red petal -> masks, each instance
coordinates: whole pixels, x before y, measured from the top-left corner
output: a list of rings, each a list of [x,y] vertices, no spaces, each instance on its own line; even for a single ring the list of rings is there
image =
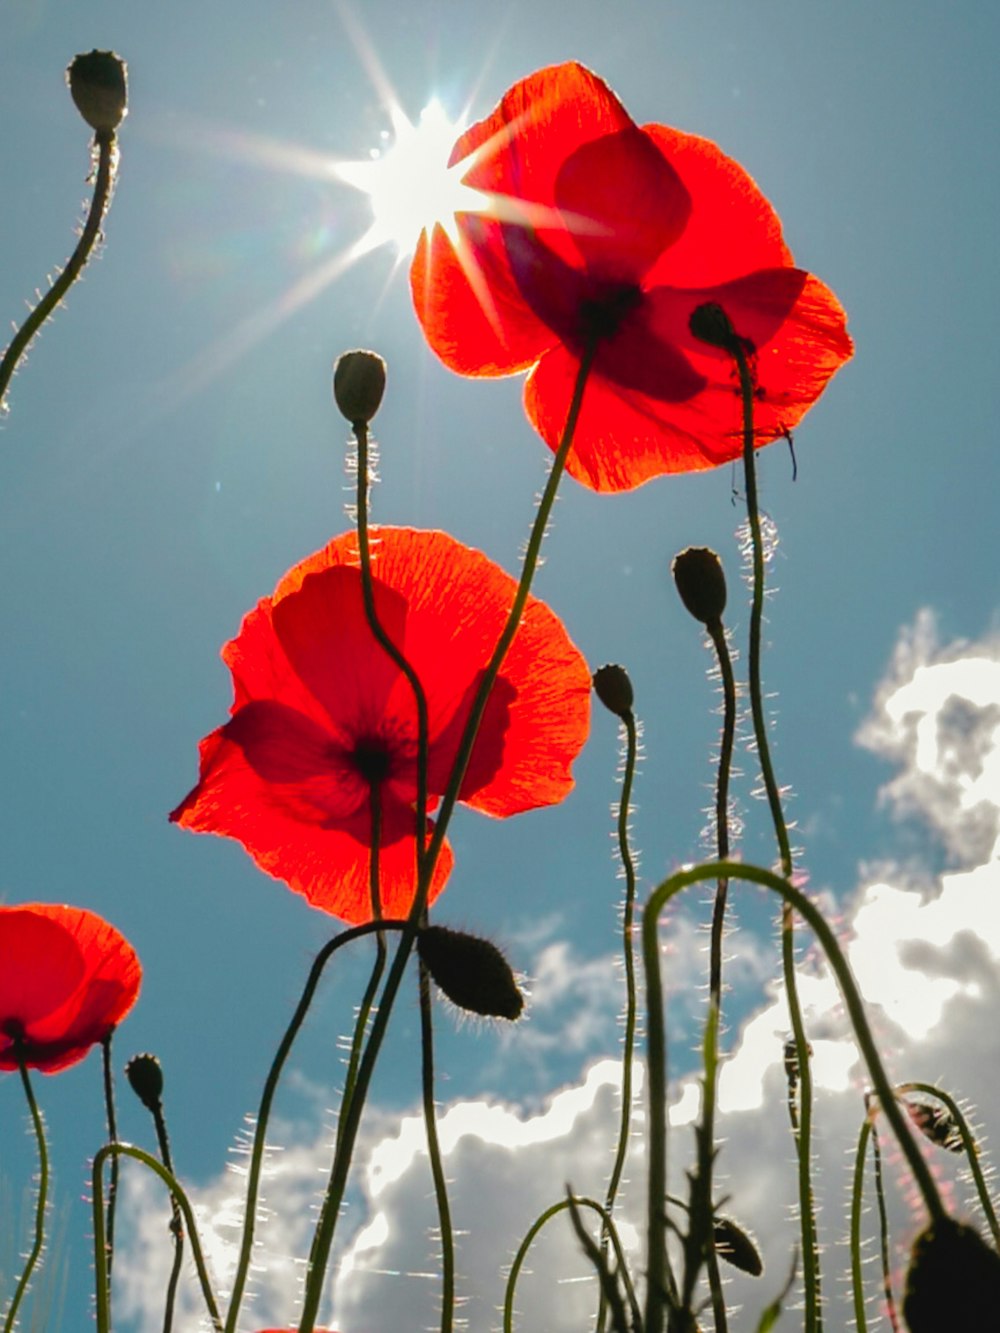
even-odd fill
[[[791,265],[793,256],[782,238],[781,219],[746,170],[709,140],[660,125],[643,126],[644,133],[677,173],[691,201],[691,211],[684,231],[670,247],[664,250],[659,263],[647,277],[647,286],[664,285],[698,287],[720,284],[758,269]]]
[[[12,1049],[11,1031],[22,1031],[26,1064],[52,1073],[82,1058],[93,1044],[102,1040],[133,1006],[141,984],[141,968],[134,951],[122,935],[98,915],[81,909],[45,904],[32,904],[0,910],[0,1069],[18,1068]]]

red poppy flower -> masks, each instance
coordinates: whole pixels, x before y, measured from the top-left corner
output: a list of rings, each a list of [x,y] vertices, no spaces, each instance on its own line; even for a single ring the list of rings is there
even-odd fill
[[[141,981],[141,967],[133,948],[115,928],[91,911],[67,906],[40,904],[0,906],[0,1070],[16,1070],[20,1057],[26,1065],[51,1074],[83,1059],[93,1044],[102,1041],[135,1004]]]
[[[598,345],[567,465],[570,474],[597,491],[630,490],[658,474],[714,467],[741,455],[742,409],[731,355],[696,339],[689,328],[692,311],[709,301],[724,307],[737,334],[753,346],[756,376],[755,437],[761,446],[794,427],[852,351],[843,310],[826,285],[793,265],[776,213],[747,173],[710,141],[660,125],[637,126],[605,83],[578,63],[542,69],[511,88],[491,115],[462,134],[452,151],[451,165],[469,162],[462,182],[485,193],[484,210],[457,215],[454,242],[441,225],[420,239],[410,274],[415,307],[429,344],[447,366],[465,375],[498,376],[530,369],[523,396],[528,417],[551,449],[558,446],[584,351],[595,338]]]
[[[417,720],[411,687],[371,634],[364,614],[356,535],[341,536],[285,574],[272,597],[261,600],[221,655],[233,674],[235,697],[230,721],[201,742],[199,783],[170,817],[190,829],[238,838],[260,867],[305,896],[312,904],[352,924],[372,920],[369,881],[372,783],[379,783],[381,809],[380,894],[383,916],[406,915],[414,892]],[[374,595],[379,621],[415,670],[426,693],[429,713],[428,791],[431,810],[445,791],[473,696],[514,601],[515,583],[500,567],[443,533],[381,527],[373,532]],[[587,667],[557,618],[541,602],[530,598],[489,700],[458,798],[469,806],[497,817],[560,801],[573,786],[569,768],[588,735],[590,682]],[[453,858],[444,844],[431,888],[431,899],[444,887]]]

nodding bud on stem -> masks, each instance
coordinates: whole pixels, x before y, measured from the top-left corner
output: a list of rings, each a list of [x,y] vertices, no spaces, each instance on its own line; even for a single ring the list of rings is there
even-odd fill
[[[444,927],[428,926],[420,931],[417,938],[417,947],[420,958],[439,989],[458,1007],[481,1016],[516,1020],[523,1010],[524,999],[515,981],[512,970],[501,952],[489,941]]]
[[[944,1217],[933,1222],[920,1233],[914,1243],[906,1279],[903,1313],[910,1333],[938,1333],[947,1329],[963,1330],[984,1329],[994,1324],[1000,1304],[1000,1255],[985,1242],[976,1230],[949,1217]]]
[[[707,302],[694,309],[689,320],[689,328],[694,336],[707,344],[730,351],[741,345],[730,320],[723,308],[715,302]]]
[[[599,699],[609,711],[624,720],[632,713],[634,696],[632,684],[625,668],[616,664],[608,664],[599,668],[592,677],[593,687]]]
[[[353,426],[368,424],[377,412],[383,397],[386,381],[386,363],[380,356],[371,351],[358,349],[343,353],[335,363],[333,381],[334,396],[338,409]]]
[[[713,1224],[713,1240],[716,1254],[741,1271],[755,1277],[759,1276],[763,1273],[764,1265],[759,1249],[749,1233],[732,1219],[725,1216],[715,1216]]]
[[[160,1109],[164,1082],[162,1068],[156,1056],[149,1053],[143,1053],[132,1058],[125,1067],[126,1077],[132,1089],[149,1111],[154,1112]]]
[[[964,1144],[960,1127],[953,1114],[943,1105],[932,1104],[925,1101],[912,1101],[906,1098],[900,1098],[902,1103],[907,1111],[912,1122],[930,1142],[953,1153],[963,1153]]]
[[[114,52],[95,50],[89,53],[77,55],[67,69],[66,75],[72,98],[81,115],[90,127],[99,133],[114,133],[127,113],[127,66]]]
[[[726,606],[727,594],[725,578],[720,559],[716,553],[708,548],[690,547],[678,554],[673,560],[671,569],[677,590],[685,607],[693,617],[709,628],[719,624]]]

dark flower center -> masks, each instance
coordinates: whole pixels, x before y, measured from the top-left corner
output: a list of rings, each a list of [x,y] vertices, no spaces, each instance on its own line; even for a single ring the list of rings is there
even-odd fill
[[[580,305],[580,317],[583,337],[588,343],[595,339],[609,339],[615,335],[625,317],[641,303],[642,290],[636,284],[628,284],[610,290],[600,297],[586,299]]]
[[[388,777],[392,764],[392,755],[384,740],[377,737],[361,738],[356,742],[351,755],[351,759],[356,769],[373,788]]]

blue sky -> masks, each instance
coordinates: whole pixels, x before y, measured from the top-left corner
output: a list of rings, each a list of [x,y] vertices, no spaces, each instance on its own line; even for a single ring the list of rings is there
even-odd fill
[[[0,435],[0,782],[0,900],[69,901],[102,913],[133,941],[146,967],[143,999],[116,1039],[118,1061],[147,1048],[163,1059],[175,1154],[183,1177],[211,1193],[329,921],[258,871],[234,843],[183,834],[165,818],[196,777],[196,741],[224,718],[231,690],[217,650],[285,569],[344,529],[346,430],[330,404],[330,363],[344,348],[370,344],[388,359],[391,386],[377,422],[382,479],[373,501],[377,520],[446,529],[514,571],[549,457],[521,413],[519,383],[460,381],[425,350],[397,255],[375,251],[294,309],[292,299],[369,225],[364,197],[334,182],[282,168],[260,145],[363,160],[390,127],[385,101],[334,3],[145,6],[17,0],[0,10],[0,109],[5,123],[0,316],[11,322],[71,246],[88,164],[86,130],[60,84],[75,52],[112,46],[130,61],[130,108],[106,247],[16,376]],[[395,5],[379,0],[352,8],[411,120],[435,95],[451,115],[483,116],[512,81],[549,62],[579,58],[612,83],[637,121],[661,121],[712,138],[747,167],[778,209],[796,259],[828,282],[846,306],[858,352],[797,433],[798,479],[781,444],[760,455],[762,499],[781,536],[772,566],[765,667],[781,781],[790,785],[802,865],[849,929],[879,882],[905,894],[872,930],[893,958],[893,928],[947,952],[921,907],[962,889],[952,878],[995,865],[995,674],[954,664],[998,659],[994,323],[998,303],[995,56],[1000,16],[984,3],[945,15],[938,4],[605,4]],[[570,1105],[600,1107],[600,1072],[619,1052],[612,952],[619,888],[610,846],[618,744],[613,719],[599,714],[566,805],[503,826],[466,813],[452,826],[457,864],[439,919],[493,936],[534,980],[531,1022],[509,1034],[439,1023],[442,1103],[496,1098],[529,1122]],[[646,887],[699,853],[717,720],[704,647],[668,583],[669,558],[689,543],[715,546],[727,565],[736,642],[745,636],[730,468],[607,497],[565,484],[536,590],[560,614],[591,665],[622,660],[633,675],[645,740],[634,827]],[[101,1141],[98,1062],[39,1082],[54,1145],[58,1201],[69,1209],[67,1331],[84,1327],[88,1282],[85,1162]],[[926,1033],[885,1024],[886,1040],[988,1106],[992,1030],[959,1058],[987,996],[968,947],[885,999],[888,1014],[944,967],[955,971],[951,1009]],[[281,1107],[289,1145],[307,1147],[331,1120],[340,1071],[337,1038],[347,1030],[364,965],[356,962],[324,988]],[[741,1011],[767,1028],[771,906],[747,893],[733,947],[732,1043]],[[416,1004],[404,1002],[393,1021],[393,1059],[376,1089],[371,1144],[390,1139],[416,1102]],[[694,900],[674,926],[675,1074],[687,1072],[701,1014],[702,945]],[[34,1168],[15,1079],[0,1082],[0,1173],[18,1195]],[[355,1270],[333,1294],[342,1333],[365,1333],[373,1298]],[[744,754],[745,856],[770,863],[773,855]],[[380,1196],[390,1219],[427,1191],[416,1167]],[[378,1301],[430,1299],[429,1282],[381,1279]],[[427,1269],[422,1226],[413,1253],[386,1252],[371,1268]],[[989,894],[968,929],[996,950]],[[146,1141],[147,1127],[122,1093],[123,1134]],[[935,694],[895,694],[936,665]],[[484,1312],[500,1297],[470,1258]],[[833,1241],[840,1180],[826,1193]],[[563,1189],[558,1168],[539,1207]],[[791,1149],[773,1134],[779,1164]]]

